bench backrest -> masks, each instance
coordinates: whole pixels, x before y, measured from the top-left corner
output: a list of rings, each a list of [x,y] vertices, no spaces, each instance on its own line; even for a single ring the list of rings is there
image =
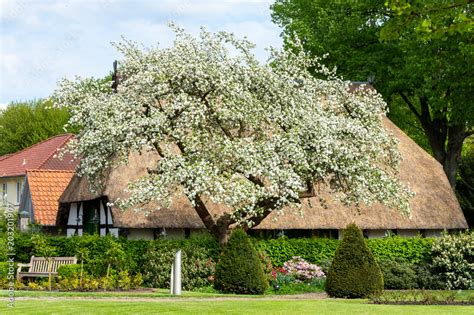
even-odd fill
[[[76,257],[50,257],[49,260],[44,257],[38,257],[32,256],[30,261],[30,265],[29,272],[32,273],[46,273],[50,272],[53,273],[57,273],[58,266],[69,264],[76,264],[77,262]],[[50,263],[50,268],[48,271],[48,267]]]

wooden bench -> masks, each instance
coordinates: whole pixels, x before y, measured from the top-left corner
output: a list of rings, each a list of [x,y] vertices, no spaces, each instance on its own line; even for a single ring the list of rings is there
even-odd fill
[[[73,264],[77,263],[76,257],[51,257],[48,259],[44,257],[38,257],[32,256],[29,264],[25,264],[19,263],[17,271],[17,279],[20,280],[24,277],[47,277],[51,274],[53,276],[57,276],[58,267],[62,265]],[[24,267],[29,267],[28,272],[23,272],[20,270]]]

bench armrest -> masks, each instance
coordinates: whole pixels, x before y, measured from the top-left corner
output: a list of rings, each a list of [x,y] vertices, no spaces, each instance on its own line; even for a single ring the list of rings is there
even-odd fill
[[[23,266],[24,267],[31,267],[31,263],[26,264],[22,263],[18,263],[17,265],[18,269],[17,268],[17,273],[20,273]]]

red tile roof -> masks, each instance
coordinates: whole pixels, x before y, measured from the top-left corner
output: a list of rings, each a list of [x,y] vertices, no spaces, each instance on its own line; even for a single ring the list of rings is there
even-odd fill
[[[74,173],[73,171],[45,170],[27,170],[27,180],[29,189],[31,196],[33,207],[35,223],[43,225],[55,225],[58,211],[59,201],[58,203],[59,198],[69,183]]]
[[[41,142],[33,145],[18,152],[0,157],[0,177],[20,176],[25,175],[27,169],[44,169],[67,170],[74,170],[78,163],[78,161],[71,161],[73,157],[69,154],[66,154],[62,160],[55,156],[59,149],[63,147],[74,136],[71,134],[64,134],[62,135],[55,136]]]
[[[6,154],[1,156],[0,157],[0,161],[12,155],[13,154]]]

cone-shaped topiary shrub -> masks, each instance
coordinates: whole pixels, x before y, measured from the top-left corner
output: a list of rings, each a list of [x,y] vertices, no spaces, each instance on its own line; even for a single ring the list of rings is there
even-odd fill
[[[335,255],[327,276],[326,287],[326,291],[330,297],[355,298],[360,298],[367,297],[372,294],[378,293],[383,290],[383,280],[381,271],[378,265],[364,240],[362,233],[355,224],[350,224],[345,228],[343,239],[336,251]]]
[[[263,294],[268,286],[268,282],[263,271],[263,267],[258,254],[249,239],[246,233],[241,229],[235,229],[231,235],[221,254],[215,270],[215,281],[214,285],[217,290],[227,293],[250,294]]]

